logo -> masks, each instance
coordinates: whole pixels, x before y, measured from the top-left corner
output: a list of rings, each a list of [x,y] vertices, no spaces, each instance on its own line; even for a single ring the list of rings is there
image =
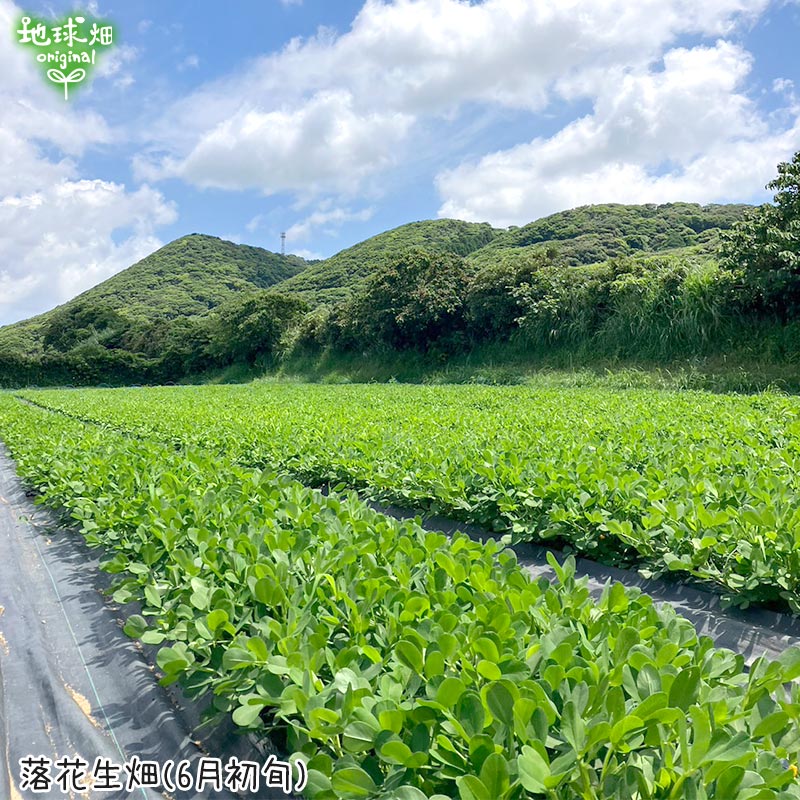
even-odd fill
[[[79,15],[71,16],[51,24],[46,24],[43,20],[25,15],[19,19],[16,35],[19,44],[35,53],[35,59],[49,83],[60,90],[63,86],[64,100],[68,100],[70,87],[77,88],[89,75],[96,65],[99,54],[113,45],[113,25]]]

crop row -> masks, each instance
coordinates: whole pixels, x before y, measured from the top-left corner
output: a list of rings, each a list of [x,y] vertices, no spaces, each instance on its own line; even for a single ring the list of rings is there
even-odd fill
[[[246,386],[26,393],[27,398],[85,419],[102,421],[139,434],[203,447],[250,465],[280,469],[313,486],[341,484],[378,499],[439,512],[511,534],[514,539],[556,542],[607,563],[637,564],[652,574],[677,571],[722,586],[732,603],[777,602],[800,612],[800,406],[795,399],[776,396],[734,397],[695,392],[567,390],[535,390],[525,387],[306,386],[259,384]]]
[[[795,768],[800,747],[800,687],[789,683],[800,675],[800,650],[791,649],[776,663],[760,659],[746,672],[742,657],[716,649],[670,610],[657,610],[648,597],[614,584],[595,603],[569,563],[557,569],[559,582],[533,581],[509,552],[456,535],[453,539],[375,514],[354,495],[323,495],[284,477],[239,465],[191,446],[179,449],[146,439],[136,439],[0,397],[0,432],[25,481],[39,488],[39,499],[76,521],[88,543],[106,549],[105,568],[118,576],[114,596],[119,602],[140,601],[143,614],[129,617],[126,632],[161,647],[157,658],[166,682],[180,680],[190,695],[213,694],[213,707],[247,729],[284,731],[288,750],[308,761],[310,798],[510,800],[514,798],[800,798]]]

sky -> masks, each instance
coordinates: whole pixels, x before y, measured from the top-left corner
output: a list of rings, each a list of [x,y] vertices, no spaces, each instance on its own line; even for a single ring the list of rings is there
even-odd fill
[[[450,217],[502,226],[521,225],[556,211],[595,202],[764,202],[771,198],[764,186],[800,147],[800,6],[798,0],[494,0],[240,0],[224,4],[202,0],[28,0],[26,6],[0,0],[0,326],[45,311],[120,271],[172,240],[195,231],[279,251],[281,231],[287,233],[287,252],[319,259],[392,227],[423,218]],[[47,82],[32,50],[17,43],[21,15],[55,20],[77,14],[114,23],[114,45],[99,54],[97,69],[65,99],[60,88]]]

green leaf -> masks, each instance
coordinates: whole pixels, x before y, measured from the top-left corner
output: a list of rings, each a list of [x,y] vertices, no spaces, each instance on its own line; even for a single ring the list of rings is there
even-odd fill
[[[484,733],[471,737],[469,744],[470,761],[475,772],[479,772],[488,756],[495,752],[495,744],[492,738]]]
[[[423,675],[423,658],[420,650],[415,643],[408,640],[400,640],[395,647],[395,652],[399,660],[418,674]]]
[[[430,651],[426,653],[424,668],[424,674],[429,680],[443,675],[445,670],[445,660],[443,654],[437,651]]]
[[[485,659],[494,663],[498,663],[500,659],[499,652],[495,643],[487,637],[480,637],[474,642],[473,646],[476,652],[481,655]]]
[[[621,661],[625,660],[631,648],[640,642],[639,632],[634,627],[626,626],[618,633],[614,649],[614,657],[615,661]]]
[[[217,609],[210,612],[206,617],[206,623],[209,629],[214,633],[223,625],[227,624],[229,620],[227,612],[221,609]]]
[[[275,589],[275,585],[274,581],[265,577],[258,580],[255,584],[253,591],[255,598],[260,602],[268,606],[272,605]]]
[[[686,668],[680,671],[671,685],[669,695],[669,705],[680,709],[684,711],[688,711],[689,707],[694,704],[697,700],[701,679],[699,667],[694,667]]]
[[[368,724],[361,722],[353,722],[345,727],[343,734],[342,742],[346,751],[355,753],[366,751],[372,749],[375,737],[375,732]]]
[[[140,615],[133,615],[128,618],[123,629],[124,633],[128,636],[136,639],[140,638],[148,628],[148,622]]]
[[[460,800],[497,800],[496,796],[492,795],[479,778],[473,775],[466,775],[458,778],[456,782],[459,792],[459,796]]]
[[[377,787],[373,780],[367,772],[355,765],[337,770],[331,778],[331,786],[337,796],[349,800],[353,798],[372,798],[377,791]]]
[[[243,704],[234,710],[232,717],[234,722],[241,727],[250,727],[259,719],[260,713],[265,706],[262,704]]]
[[[160,649],[157,655],[157,664],[167,676],[173,676],[185,670],[190,665],[185,656],[172,647],[166,647]]]
[[[790,718],[788,714],[783,711],[776,711],[761,720],[751,734],[756,738],[770,736],[784,729],[790,722]]]
[[[800,647],[793,646],[788,648],[779,656],[777,660],[784,668],[783,681],[787,682],[795,680],[800,676]]]
[[[161,596],[155,586],[149,584],[144,587],[144,592],[145,598],[149,604],[155,608],[162,608],[162,604],[163,602]]]
[[[477,665],[477,672],[483,677],[491,681],[497,681],[502,677],[502,673],[498,666],[494,663],[486,660],[481,660]]]
[[[638,717],[633,715],[629,715],[620,720],[613,726],[609,737],[612,744],[615,748],[619,748],[620,744],[624,741],[629,733],[643,729],[644,724],[643,720]]]
[[[456,715],[468,735],[473,736],[482,732],[485,721],[485,711],[481,699],[477,693],[470,691],[465,691],[456,703]]]
[[[493,717],[507,727],[513,728],[514,722],[514,699],[508,689],[502,683],[492,683],[485,690],[487,706]]]
[[[566,703],[562,712],[561,722],[563,735],[565,739],[573,748],[578,754],[582,754],[586,744],[586,737],[585,724],[574,704],[571,700]]]
[[[519,778],[522,785],[527,791],[535,793],[543,793],[547,791],[545,780],[550,777],[550,767],[546,760],[532,747],[525,745],[517,759]]]
[[[267,644],[262,638],[255,636],[247,638],[246,649],[253,654],[255,660],[262,662],[267,662],[269,659],[269,650]]]
[[[222,660],[223,668],[227,670],[234,670],[244,668],[252,665],[255,661],[255,657],[250,651],[240,647],[234,646],[230,646],[225,652]]]
[[[628,597],[624,586],[620,583],[614,583],[611,587],[608,598],[608,607],[611,612],[617,613],[625,611],[628,606]]]
[[[308,797],[315,797],[331,790],[331,779],[321,771],[314,769],[309,769],[307,784],[305,792]]]
[[[714,732],[709,748],[705,754],[701,763],[708,764],[719,762],[735,761],[748,753],[752,747],[752,743],[748,733],[740,732],[732,736],[727,731],[719,730]]]
[[[500,798],[505,792],[509,785],[509,772],[506,760],[503,756],[497,753],[492,753],[485,760],[480,772],[480,779],[482,783],[486,788],[491,798]]]
[[[709,796],[721,798],[729,798],[738,797],[739,788],[745,775],[745,771],[743,767],[735,766],[727,766],[725,770],[716,780],[716,788],[714,794]]]
[[[403,742],[395,739],[387,742],[380,748],[379,755],[381,759],[393,764],[404,765],[409,761],[412,755],[411,749]]]
[[[447,708],[453,708],[466,689],[465,685],[461,679],[456,677],[447,677],[442,682],[437,689],[436,700]]]

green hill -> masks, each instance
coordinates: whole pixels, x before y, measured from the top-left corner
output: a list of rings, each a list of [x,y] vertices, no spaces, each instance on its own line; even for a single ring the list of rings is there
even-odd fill
[[[648,274],[666,267],[648,259],[673,259],[677,264],[715,261],[720,231],[732,227],[748,206],[675,203],[663,205],[611,205],[587,206],[555,214],[518,228],[498,230],[487,224],[446,219],[413,222],[372,237],[320,262],[310,262],[196,233],[176,240],[113,277],[47,313],[0,329],[0,386],[55,383],[162,382],[236,364],[245,352],[249,367],[278,358],[284,333],[293,330],[303,333],[294,341],[334,342],[345,299],[361,290],[365,278],[415,247],[446,258],[463,257],[464,285],[456,294],[471,310],[459,333],[464,347],[478,336],[509,334],[516,319],[527,314],[521,292],[534,274],[552,282],[555,273],[541,271],[543,264],[559,264],[568,270],[567,283],[579,285],[615,280],[617,258],[637,263],[622,270]],[[332,310],[332,328],[321,327],[316,314]],[[545,307],[536,299],[537,319]],[[352,336],[364,338],[356,325]]]
[[[344,250],[325,260],[309,265],[303,272],[285,280],[276,288],[282,292],[297,293],[311,303],[331,302],[342,299],[359,283],[387,258],[411,247],[421,247],[432,251],[452,253],[462,256],[466,256],[491,242],[501,231],[494,229],[487,223],[472,223],[449,219],[439,219],[409,223],[375,236]]]
[[[599,263],[615,257],[641,255],[692,248],[697,253],[713,254],[716,250],[720,230],[728,229],[743,216],[749,206],[738,204],[702,206],[690,203],[631,205],[612,204],[585,206],[554,214],[518,228],[512,228],[496,237],[484,247],[470,254],[469,260],[478,267],[493,266],[510,258],[517,258],[548,248],[555,248],[560,258],[570,265]]]
[[[192,234],[173,241],[130,267],[57,308],[29,320],[0,328],[0,356],[23,355],[28,358],[42,353],[44,349],[65,352],[88,340],[148,352],[158,343],[145,341],[150,335],[157,340],[158,332],[172,320],[206,315],[212,309],[241,292],[268,288],[303,270],[307,263],[299,257],[281,255],[256,247],[235,244],[209,235]]]

